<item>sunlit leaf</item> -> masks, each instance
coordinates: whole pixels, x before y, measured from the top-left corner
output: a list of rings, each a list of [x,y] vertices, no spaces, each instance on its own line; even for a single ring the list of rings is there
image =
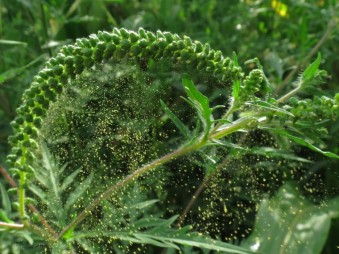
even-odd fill
[[[320,205],[314,205],[299,193],[298,188],[293,184],[287,182],[274,197],[270,199],[264,199],[261,203],[258,212],[253,232],[249,238],[243,241],[242,245],[263,253],[308,253],[317,254],[321,252],[325,243],[330,229],[331,219],[339,217],[339,198],[335,198]]]
[[[318,70],[321,62],[321,55],[319,52],[318,55],[315,61],[308,66],[305,70],[302,75],[302,80],[307,81],[312,79]]]
[[[308,142],[304,139],[299,137],[294,136],[288,133],[287,131],[283,130],[267,128],[263,128],[266,129],[270,129],[270,130],[279,134],[287,137],[293,141],[314,151],[322,154],[327,157],[339,159],[339,155],[332,153],[333,152],[324,151]]]
[[[285,151],[277,149],[270,147],[255,147],[250,149],[250,153],[261,155],[269,157],[274,157],[283,158],[289,160],[298,161],[307,163],[311,163],[313,162],[309,160],[302,157],[297,156],[287,151]]]
[[[189,79],[185,74],[182,79],[182,83],[186,92],[188,96],[188,100],[185,101],[187,101],[195,108],[200,119],[203,125],[205,136],[209,132],[212,122],[212,111],[209,106],[209,99],[199,91],[190,79]]]
[[[233,82],[233,86],[232,89],[233,87],[232,94],[234,99],[237,99],[239,97],[240,87],[240,80],[236,79],[238,80],[234,80]]]

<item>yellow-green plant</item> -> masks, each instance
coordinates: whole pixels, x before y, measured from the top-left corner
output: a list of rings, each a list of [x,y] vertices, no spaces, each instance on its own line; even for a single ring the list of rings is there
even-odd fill
[[[19,181],[17,186],[19,219],[21,223],[4,222],[0,225],[10,229],[27,229],[39,235],[48,242],[55,253],[67,249],[74,250],[76,244],[84,244],[78,239],[108,237],[138,243],[177,248],[177,244],[181,244],[234,253],[251,253],[248,250],[218,241],[200,237],[195,234],[189,235],[188,228],[167,230],[176,218],[165,221],[157,220],[157,228],[149,231],[157,234],[137,234],[149,225],[145,222],[129,235],[124,233],[112,233],[107,227],[101,233],[97,230],[76,230],[93,212],[100,205],[109,210],[110,204],[106,202],[119,191],[128,190],[128,185],[135,182],[141,176],[177,158],[213,145],[223,147],[236,146],[224,141],[225,137],[240,131],[245,132],[255,129],[261,129],[282,135],[300,144],[333,158],[339,157],[331,152],[325,152],[295,134],[278,126],[292,125],[296,128],[302,123],[303,128],[308,127],[306,134],[311,134],[324,132],[324,127],[312,128],[310,127],[324,118],[335,119],[338,115],[338,99],[323,98],[298,102],[290,98],[319,77],[325,74],[318,70],[320,63],[320,55],[304,72],[298,81],[297,88],[277,100],[271,96],[270,85],[258,60],[254,59],[248,62],[257,64],[257,68],[245,75],[239,65],[236,55],[231,59],[199,42],[167,32],[152,33],[139,28],[138,33],[124,29],[114,29],[113,32],[101,32],[88,38],[78,39],[74,45],[64,46],[59,53],[48,61],[43,69],[36,75],[30,88],[24,92],[22,104],[17,110],[17,118],[12,122],[13,134],[9,140],[13,150],[8,156],[7,164],[11,167],[10,172]],[[149,65],[153,62],[156,65],[166,61],[166,72],[174,72],[179,75],[186,95],[184,99],[194,109],[198,123],[192,132],[168,105],[169,100],[154,102],[174,124],[183,136],[184,142],[168,153],[150,161],[142,161],[142,165],[129,170],[130,174],[104,186],[82,210],[73,211],[65,217],[58,217],[57,230],[41,216],[38,224],[27,213],[27,207],[39,216],[36,207],[29,205],[29,199],[25,196],[28,190],[38,195],[42,199],[46,199],[38,185],[29,189],[32,178],[36,178],[44,188],[54,188],[55,198],[61,205],[66,210],[91,187],[94,172],[87,172],[79,187],[73,187],[75,194],[63,205],[64,200],[58,193],[67,189],[80,171],[73,168],[66,178],[62,180],[60,176],[65,172],[66,164],[62,167],[46,161],[54,161],[45,145],[46,139],[46,128],[55,128],[51,116],[52,108],[62,99],[66,90],[74,87],[80,97],[83,86],[74,84],[83,83],[93,75],[106,75],[100,71],[107,64],[114,66],[108,72],[119,72],[117,64],[122,66]],[[211,106],[212,102],[196,86],[197,81],[195,76],[204,76],[209,84],[208,89],[214,90],[214,83],[218,83],[220,87],[228,87],[231,92],[222,97],[230,96],[227,102]],[[148,107],[140,100],[133,104],[132,111],[139,111],[139,107]],[[45,173],[37,168],[39,160],[44,165]],[[137,91],[147,90],[146,84],[141,83]],[[206,179],[213,175],[213,170],[206,173]],[[91,90],[99,89],[92,83],[84,86],[94,86]],[[134,83],[125,82],[133,89]],[[115,151],[115,153],[127,153],[130,151]],[[225,113],[219,114],[222,108],[226,108]],[[244,152],[253,152],[240,147]],[[305,116],[304,109],[309,113]],[[67,164],[67,157],[63,162]],[[161,233],[167,233],[166,237]],[[95,95],[101,94],[96,91]]]

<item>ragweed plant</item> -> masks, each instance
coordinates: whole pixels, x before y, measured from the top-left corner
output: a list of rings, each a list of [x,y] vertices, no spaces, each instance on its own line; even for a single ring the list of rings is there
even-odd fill
[[[246,75],[239,65],[236,55],[231,59],[199,42],[167,32],[152,33],[140,28],[137,33],[123,29],[115,29],[112,33],[102,32],[83,39],[78,39],[74,45],[64,46],[56,57],[51,58],[35,78],[30,88],[24,92],[22,105],[17,109],[17,118],[12,122],[13,134],[9,140],[12,150],[7,158],[13,190],[17,195],[18,218],[9,218],[3,213],[1,225],[4,230],[23,230],[28,234],[34,234],[42,251],[56,253],[85,253],[142,252],[149,253],[157,248],[178,249],[183,246],[233,253],[251,253],[250,250],[226,243],[196,232],[189,226],[185,226],[186,209],[175,224],[178,214],[164,220],[160,207],[156,206],[166,194],[166,180],[180,158],[187,158],[187,170],[194,169],[197,162],[191,155],[196,154],[203,159],[214,162],[200,174],[203,179],[202,186],[218,173],[217,161],[213,155],[227,156],[230,149],[240,151],[235,155],[258,152],[234,141],[234,136],[239,134],[245,137],[254,130],[261,130],[273,136],[277,134],[329,157],[339,159],[338,155],[321,149],[317,146],[326,132],[326,122],[338,118],[338,94],[334,99],[322,97],[297,102],[293,96],[325,75],[319,68],[321,59],[320,55],[301,75],[294,90],[279,98],[272,97],[270,84],[258,59],[247,61],[258,66]]]

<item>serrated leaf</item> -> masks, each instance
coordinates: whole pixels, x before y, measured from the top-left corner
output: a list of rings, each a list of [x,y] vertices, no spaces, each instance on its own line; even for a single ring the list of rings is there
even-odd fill
[[[186,246],[191,246],[205,249],[212,250],[229,253],[244,254],[255,253],[243,248],[233,245],[216,240],[212,239],[209,239],[201,237],[196,237],[191,240],[189,239],[167,238],[159,238],[162,240],[167,240],[167,241]]]
[[[166,229],[170,228],[172,224],[176,221],[179,216],[177,215],[175,215],[173,216],[168,219],[164,220],[155,227],[154,228],[149,230],[148,232],[156,233],[160,233],[164,230],[162,229]]]
[[[145,228],[149,228],[154,227],[160,224],[162,220],[163,219],[152,217],[145,217],[147,218],[142,218],[132,224],[131,227],[135,229]]]
[[[167,221],[160,223],[162,224],[155,227],[159,230],[146,230],[141,232],[121,231],[99,231],[95,230],[78,232],[74,233],[70,240],[77,240],[82,238],[105,237],[112,237],[113,239],[125,241],[132,243],[148,244],[165,248],[171,248],[180,249],[178,245],[186,246],[190,246],[210,250],[220,251],[226,253],[249,254],[254,253],[248,249],[213,239],[207,236],[205,236],[196,232],[189,232],[189,226],[179,229],[166,227],[173,223],[173,217]]]
[[[42,189],[35,185],[31,183],[32,184],[29,184],[28,188],[36,195],[40,198],[40,200],[44,202],[45,203],[47,203],[46,194]]]
[[[234,80],[233,82],[232,91],[232,95],[235,100],[239,98],[240,88],[240,80]]]
[[[82,195],[90,186],[91,183],[93,179],[94,174],[92,172],[83,182],[78,185],[74,191],[70,194],[64,207],[64,208],[67,212],[69,209]]]
[[[185,138],[189,138],[190,136],[190,132],[189,130],[181,120],[172,112],[162,100],[160,100],[161,107],[162,107],[165,112],[171,120],[179,130],[181,133]]]
[[[245,148],[238,145],[234,143],[229,142],[222,140],[212,139],[213,143],[210,144],[213,145],[218,145],[227,147],[239,150],[245,151],[249,150]]]
[[[305,70],[302,75],[302,80],[305,81],[311,80],[314,76],[318,70],[321,62],[321,55],[319,52],[318,55],[315,61],[308,66]]]
[[[59,189],[57,176],[56,176],[54,171],[51,169],[50,168],[49,173],[50,179],[49,179],[52,186],[52,188],[56,197],[59,197]]]
[[[149,244],[151,245],[160,247],[165,248],[175,248],[179,250],[180,249],[177,245],[173,244],[170,242],[160,241],[157,239],[153,239],[153,237],[152,235],[148,235],[140,233],[137,233],[133,234],[133,236],[140,240],[142,244]]]
[[[314,151],[322,154],[325,156],[332,158],[339,159],[339,155],[332,153],[333,152],[324,151],[317,147],[311,144],[305,140],[299,137],[294,136],[288,133],[287,131],[283,130],[273,129],[269,128],[265,128],[277,133],[279,133],[279,134],[287,137],[293,141]]]
[[[212,111],[209,106],[209,99],[198,90],[190,79],[185,75],[184,75],[182,79],[182,83],[186,92],[188,96],[188,100],[187,100],[197,112],[198,115],[203,125],[205,136],[208,133],[211,127],[212,121]]]
[[[34,176],[36,180],[38,180],[40,184],[41,184],[45,187],[50,187],[50,186],[47,176],[47,172],[43,172],[41,171],[37,172],[37,170],[35,173],[34,171]]]
[[[182,82],[185,90],[190,99],[194,102],[198,102],[205,110],[209,110],[209,109],[208,104],[209,106],[209,101],[207,97],[200,92],[193,83],[191,79],[189,79],[187,75],[184,75],[182,79]],[[206,108],[207,106],[208,108]]]
[[[153,200],[149,200],[142,202],[136,204],[131,207],[131,208],[136,209],[144,209],[150,206],[151,206],[159,201],[160,200],[155,199]]]
[[[288,160],[292,160],[307,163],[313,163],[313,162],[309,160],[302,157],[300,157],[286,151],[281,150],[270,147],[254,147],[250,149],[250,153],[266,156],[270,157],[274,157],[283,158]]]
[[[63,191],[67,189],[67,188],[73,181],[76,177],[81,171],[81,168],[80,168],[76,170],[72,173],[73,174],[68,175],[64,180],[61,186],[61,190],[63,190]]]
[[[295,116],[291,113],[283,109],[265,101],[259,100],[255,100],[257,101],[249,102],[245,103],[248,105],[252,105],[256,106],[269,110],[274,111],[288,115],[292,117],[294,117]]]

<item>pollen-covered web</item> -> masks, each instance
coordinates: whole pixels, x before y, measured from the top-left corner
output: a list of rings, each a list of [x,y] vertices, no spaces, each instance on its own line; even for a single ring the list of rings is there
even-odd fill
[[[64,165],[65,169],[59,177],[63,180],[76,171],[81,170],[73,182],[61,195],[61,203],[71,203],[70,211],[64,220],[69,221],[103,191],[142,166],[176,149],[190,140],[185,139],[161,106],[160,99],[192,132],[199,126],[197,117],[193,109],[180,97],[185,95],[181,82],[181,70],[177,70],[166,63],[151,61],[125,59],[118,63],[108,63],[96,66],[72,80],[48,112],[42,126],[41,139],[60,167]],[[286,180],[299,180],[305,173],[301,168],[300,160],[288,161],[281,157],[247,153],[228,147],[207,146],[200,151],[176,159],[157,168],[143,176],[133,183],[113,194],[111,198],[101,203],[77,229],[116,232],[134,232],[145,228],[132,228],[133,224],[144,217],[158,216],[168,218],[174,215],[185,215],[180,225],[193,225],[193,229],[227,241],[239,241],[249,235],[253,229],[254,218],[261,200],[265,197],[273,195]],[[190,70],[186,70],[200,91],[211,99],[211,106],[222,104],[227,108],[230,89],[209,75]],[[87,242],[76,247],[79,253],[87,253],[91,242],[99,245],[102,253],[113,253],[117,250],[121,250],[125,253],[147,253],[148,246],[136,246],[126,241],[107,236],[92,238]],[[244,148],[263,147],[279,148],[276,139],[261,131],[233,134],[227,141],[232,142]],[[84,185],[85,191],[77,196],[77,185]],[[215,118],[220,117],[224,111],[218,110],[213,113]],[[152,205],[146,206],[145,201],[159,200]],[[310,181],[316,182],[317,177],[309,176]],[[73,202],[69,201],[69,196],[78,198]],[[322,183],[310,184],[311,189]],[[51,214],[46,207],[47,217]],[[203,190],[197,194],[199,187]],[[61,228],[66,225],[57,225]]]

